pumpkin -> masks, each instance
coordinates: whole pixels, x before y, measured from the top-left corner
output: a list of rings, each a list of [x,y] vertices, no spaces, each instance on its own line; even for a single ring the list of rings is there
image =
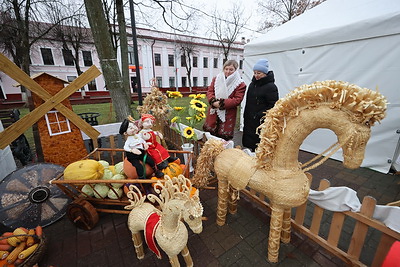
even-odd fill
[[[184,164],[180,164],[180,166],[183,172],[183,174],[185,177],[189,177],[189,166],[187,166]]]
[[[179,164],[178,164],[174,162],[170,162],[167,167],[161,171],[165,174],[163,175],[167,175],[172,178],[173,177],[177,177],[178,175],[183,173],[183,171]]]
[[[101,179],[104,173],[104,168],[102,164],[95,160],[87,159],[83,160],[80,160],[72,163],[67,166],[64,170],[64,179],[67,180],[92,180]]]
[[[138,179],[138,174],[137,176],[136,168],[125,158],[123,162],[123,168],[124,172],[128,179]],[[146,165],[146,177],[151,176],[153,173],[154,172],[152,168],[147,164]]]
[[[181,164],[181,162],[179,158],[177,158],[174,162],[173,160],[174,163]]]

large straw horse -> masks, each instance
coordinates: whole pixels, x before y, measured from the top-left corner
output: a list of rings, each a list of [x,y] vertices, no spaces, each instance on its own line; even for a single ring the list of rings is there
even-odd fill
[[[290,242],[290,216],[291,208],[303,204],[307,199],[310,187],[310,182],[305,172],[319,165],[341,147],[343,151],[344,166],[351,168],[358,168],[362,162],[366,144],[370,136],[370,127],[385,117],[386,101],[384,97],[377,92],[348,83],[332,81],[324,81],[302,86],[289,93],[286,97],[279,100],[274,107],[267,112],[263,123],[260,127],[260,143],[256,151],[256,158],[251,157],[239,149],[224,149],[221,142],[213,140],[207,141],[203,147],[197,161],[193,183],[199,186],[205,186],[214,171],[218,179],[217,225],[224,225],[228,206],[231,213],[236,212],[236,202],[238,191],[247,187],[263,194],[269,198],[272,210],[271,215],[268,251],[268,261],[277,263],[280,239],[285,243]],[[331,130],[337,135],[338,141],[332,151],[319,161],[307,167],[299,163],[298,158],[299,148],[305,138],[317,128],[326,128]],[[319,156],[313,160],[319,160]]]
[[[192,195],[192,185],[190,180],[181,175],[170,179],[166,174],[164,182],[158,181],[154,187],[155,191],[158,195],[148,194],[147,199],[154,203],[156,202],[160,206],[160,210],[150,203],[145,202],[146,196],[143,196],[138,188],[132,184],[129,188],[130,190],[127,194],[131,205],[125,206],[125,209],[131,210],[128,219],[128,226],[132,234],[132,238],[138,259],[143,259],[144,255],[143,244],[140,231],[145,231],[146,240],[149,246],[156,254],[161,259],[161,255],[154,241],[154,237],[161,249],[168,255],[171,266],[180,266],[177,254],[181,253],[187,266],[193,266],[193,262],[187,246],[188,236],[188,232],[185,225],[181,220],[181,217],[187,223],[194,233],[200,233],[202,230],[202,218],[203,209],[198,196],[198,190]],[[151,224],[156,227],[151,230]]]

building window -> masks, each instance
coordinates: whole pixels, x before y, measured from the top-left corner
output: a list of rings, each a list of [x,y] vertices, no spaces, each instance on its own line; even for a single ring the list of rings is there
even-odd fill
[[[92,58],[91,51],[82,51],[83,56],[84,66],[92,66],[93,64]]]
[[[195,56],[193,58],[193,67],[198,67],[198,58],[199,57]]]
[[[193,86],[196,87],[198,86],[198,77],[193,77]]]
[[[44,65],[54,65],[54,62],[51,49],[49,48],[43,48],[39,49],[41,50],[42,57]]]
[[[168,56],[168,64],[170,67],[174,67],[174,55],[170,54]]]
[[[185,55],[181,55],[181,67],[186,67],[186,56]]]
[[[130,77],[131,79],[131,84],[132,90],[135,94],[137,91],[137,86],[138,88],[137,84],[137,80],[136,77]]]
[[[239,69],[243,69],[243,60],[239,60]]]
[[[213,62],[214,64],[213,63],[214,66],[212,67],[217,68],[218,68],[218,58],[214,58]]]
[[[205,57],[203,59],[203,68],[208,68],[208,59],[209,58]]]
[[[171,88],[175,87],[175,77],[169,77],[169,87]]]
[[[208,87],[208,77],[203,77],[203,85],[204,87]]]
[[[180,86],[184,87],[187,87],[187,77],[182,77],[182,85]]]
[[[78,76],[67,76],[67,81],[70,82],[74,81],[77,77]]]
[[[134,54],[133,52],[129,51],[128,54],[128,63],[131,65],[135,65]]]
[[[156,54],[155,52],[154,57],[155,66],[161,66],[161,54],[157,53]]]
[[[62,51],[65,65],[68,66],[74,66],[74,64],[72,52],[71,50],[67,50],[63,49]]]
[[[88,87],[89,91],[95,91],[97,90],[96,83],[95,79],[93,80],[88,83]]]
[[[162,77],[156,77],[156,84],[158,88],[162,88]]]
[[[71,132],[71,129],[69,121],[66,117],[57,111],[56,110],[52,110],[45,114],[46,123],[47,125],[50,136],[53,136],[67,133]]]

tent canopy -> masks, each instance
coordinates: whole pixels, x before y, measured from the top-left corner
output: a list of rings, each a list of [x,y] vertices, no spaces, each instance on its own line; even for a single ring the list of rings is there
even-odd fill
[[[363,167],[368,167],[386,174],[398,158],[399,150],[399,133],[395,132],[400,128],[400,46],[400,1],[396,0],[329,0],[245,45],[244,78],[248,85],[252,77],[252,67],[259,58],[267,58],[270,63],[270,69],[274,71],[280,97],[284,97],[289,91],[300,85],[325,80],[340,80],[356,84],[373,90],[377,89],[386,97],[389,103],[386,117],[381,124],[373,126],[371,137],[367,147]],[[314,153],[320,153],[336,141],[336,136],[327,129],[315,130],[303,143],[301,149]],[[342,161],[341,150],[331,157]]]
[[[400,33],[400,2],[396,0],[333,0],[329,0],[271,31],[245,46],[245,56],[261,55],[267,53],[274,53],[296,49],[300,47],[312,47],[330,44],[334,44],[396,34]]]

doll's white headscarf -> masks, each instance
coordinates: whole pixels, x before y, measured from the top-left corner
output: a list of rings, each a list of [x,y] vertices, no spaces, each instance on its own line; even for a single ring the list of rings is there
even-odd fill
[[[226,78],[225,79],[225,74],[222,72],[217,75],[214,86],[215,96],[216,99],[227,99],[237,87],[237,86],[243,82],[238,71],[235,71],[235,72]],[[225,122],[225,118],[226,110],[222,110],[215,108],[211,108],[210,113],[210,114],[214,114],[216,111],[218,116],[222,122]]]

